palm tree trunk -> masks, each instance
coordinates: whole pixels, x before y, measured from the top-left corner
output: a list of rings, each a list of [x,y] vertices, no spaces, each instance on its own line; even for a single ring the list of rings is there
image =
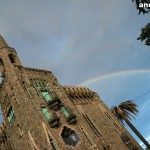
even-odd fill
[[[128,125],[131,129],[139,138],[147,147],[149,150],[150,150],[150,145],[141,134],[131,123],[125,116],[124,118],[123,118]]]

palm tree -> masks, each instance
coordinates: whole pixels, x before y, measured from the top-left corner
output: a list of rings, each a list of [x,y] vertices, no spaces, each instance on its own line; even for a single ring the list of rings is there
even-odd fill
[[[113,106],[111,109],[112,113],[120,120],[123,125],[124,125],[124,122],[128,123],[127,124],[131,129],[147,147],[150,150],[150,146],[149,144],[139,132],[132,124],[130,121],[130,119],[131,121],[133,117],[134,119],[134,115],[137,115],[138,111],[136,107],[137,107],[137,105],[131,101],[129,100],[124,102],[123,101],[120,105],[116,106]]]

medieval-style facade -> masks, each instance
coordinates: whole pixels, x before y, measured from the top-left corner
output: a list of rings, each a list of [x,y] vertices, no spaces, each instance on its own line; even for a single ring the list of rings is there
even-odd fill
[[[72,86],[61,86],[51,71],[25,67],[21,63],[14,48],[9,47],[1,35],[0,38],[0,70],[3,80],[0,86],[0,103],[4,118],[0,128],[0,150],[5,150],[74,150],[143,150],[139,145],[121,124],[102,101],[96,93],[84,87]]]

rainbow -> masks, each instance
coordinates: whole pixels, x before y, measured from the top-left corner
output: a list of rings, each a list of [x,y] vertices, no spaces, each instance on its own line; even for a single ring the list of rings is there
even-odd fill
[[[123,75],[136,74],[134,73],[140,74],[138,73],[142,74],[145,73],[143,74],[148,73],[150,73],[150,69],[140,69],[136,70],[125,70],[114,72],[109,73],[96,76],[83,82],[79,84],[79,86],[83,86],[97,81],[98,80],[102,80],[106,78],[114,77],[118,76]]]

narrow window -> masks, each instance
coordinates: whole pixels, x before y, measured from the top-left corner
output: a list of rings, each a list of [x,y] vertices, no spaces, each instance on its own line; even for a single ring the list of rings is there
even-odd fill
[[[14,112],[13,107],[11,107],[8,112],[7,116],[8,120],[10,123],[10,125],[12,125],[15,119],[15,115]]]
[[[0,65],[3,65],[3,62],[1,57],[0,60]]]
[[[39,87],[40,87],[39,82],[35,82],[36,86]]]
[[[44,98],[47,103],[47,105],[48,105],[50,109],[57,110],[59,107],[60,102],[61,102],[59,98],[58,97],[54,97],[51,93],[49,94],[47,90],[41,90],[41,92]],[[51,94],[51,95],[50,96],[50,94]]]
[[[68,118],[70,114],[69,113],[65,107],[63,106],[61,106],[61,110],[65,116],[67,118]]]
[[[22,81],[23,85],[24,88],[28,96],[31,97],[31,95],[29,91],[27,86],[24,81]]]
[[[9,60],[10,58],[11,63],[15,63],[15,56],[12,54],[8,54]]]
[[[34,88],[37,93],[38,96],[40,96],[39,92],[36,86],[36,83],[34,82],[32,82]]]
[[[51,137],[50,135],[50,131],[46,124],[44,123],[46,122],[42,122],[42,125],[47,138],[47,141],[50,142],[52,149],[53,150],[57,150],[58,149],[57,146],[54,141]]]
[[[76,122],[76,115],[75,114],[70,111],[72,110],[67,109],[63,104],[61,107],[61,111],[62,111],[65,117],[67,122],[69,123],[67,124],[72,124]]]
[[[44,114],[51,128],[59,127],[59,123],[60,119],[55,112],[51,114],[50,115],[46,107],[41,107],[42,111]]]
[[[46,82],[42,82],[43,86],[43,87],[47,87],[47,86]]]
[[[85,119],[93,131],[97,137],[101,136],[101,135],[96,127],[91,120],[87,114],[83,114],[84,119]]]
[[[42,88],[46,87],[43,85],[43,82],[39,82],[40,87]]]
[[[66,145],[72,146],[75,147],[76,145],[80,140],[80,139],[76,132],[73,130],[65,126],[64,127],[62,131],[61,136],[63,139]]]
[[[50,143],[52,148],[52,150],[57,150],[56,144],[54,143],[53,139],[50,139]]]
[[[95,145],[93,143],[87,134],[85,130],[81,127],[81,130],[88,141],[91,145]]]
[[[42,111],[44,114],[47,120],[50,121],[51,119],[51,118],[46,107],[41,107]]]
[[[42,91],[44,90],[40,91],[42,92],[42,94],[44,97],[46,101],[46,102],[50,102],[51,100],[50,96],[47,90]]]
[[[2,77],[3,79],[5,75],[4,74],[4,66],[2,58],[0,58],[0,76],[1,74],[0,84],[2,81]]]
[[[116,123],[107,111],[103,111],[106,116],[113,124],[117,129],[120,129],[119,125]]]

